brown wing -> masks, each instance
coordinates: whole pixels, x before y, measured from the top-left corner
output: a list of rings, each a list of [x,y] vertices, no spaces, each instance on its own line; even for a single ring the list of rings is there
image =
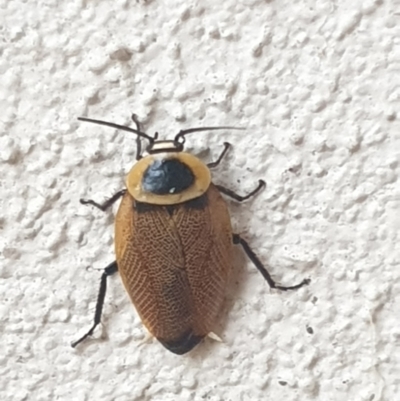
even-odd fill
[[[170,206],[158,206],[136,203],[128,193],[124,194],[116,219],[116,229],[115,238],[117,263],[122,280],[143,322],[152,334],[173,352],[182,353],[189,351],[206,335],[212,331],[225,294],[225,289],[231,269],[232,247],[232,234],[229,215],[225,202],[216,188],[212,184],[202,197],[181,204]]]

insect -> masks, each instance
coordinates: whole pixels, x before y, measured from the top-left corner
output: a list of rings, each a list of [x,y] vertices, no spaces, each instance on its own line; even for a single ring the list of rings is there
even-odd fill
[[[233,233],[227,206],[222,194],[241,202],[255,195],[266,185],[261,179],[257,187],[245,196],[241,196],[229,189],[211,182],[210,169],[218,166],[231,145],[225,142],[223,150],[216,161],[206,164],[193,155],[184,151],[186,136],[195,132],[223,129],[239,129],[232,127],[205,127],[182,130],[171,140],[158,140],[158,132],[152,137],[142,131],[136,117],[132,116],[136,129],[104,121],[82,118],[78,120],[107,126],[136,134],[136,162],[128,174],[126,180],[126,187],[101,204],[91,200],[79,200],[83,204],[91,205],[104,211],[122,197],[115,221],[115,247],[116,259],[105,268],[101,278],[93,325],[87,333],[70,345],[75,347],[93,333],[100,321],[107,287],[107,278],[118,271],[125,287],[143,323],[149,331],[162,345],[175,354],[184,354],[191,350],[206,336],[213,332],[224,297],[233,262],[233,245],[240,245],[272,289],[295,290],[309,283],[308,278],[296,285],[285,287],[276,283],[246,241],[238,234]],[[149,141],[146,150],[142,155],[141,139]]]

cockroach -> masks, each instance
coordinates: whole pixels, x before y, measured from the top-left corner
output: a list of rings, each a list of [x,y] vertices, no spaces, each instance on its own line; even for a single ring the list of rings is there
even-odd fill
[[[104,212],[119,199],[122,199],[115,220],[115,247],[116,259],[105,268],[101,278],[93,325],[88,332],[71,345],[75,347],[93,333],[100,321],[105,297],[108,277],[118,271],[125,287],[143,323],[152,335],[168,350],[179,355],[189,352],[206,336],[212,334],[223,302],[233,263],[233,245],[242,245],[243,250],[271,287],[283,291],[297,289],[309,283],[309,278],[293,286],[282,286],[277,284],[246,241],[238,234],[233,233],[227,205],[222,194],[242,203],[256,194],[265,186],[265,181],[259,180],[257,187],[244,197],[223,186],[212,183],[210,169],[218,166],[230,147],[230,143],[224,143],[224,148],[216,161],[206,164],[192,154],[184,152],[186,136],[195,132],[228,129],[240,129],[233,127],[205,127],[182,130],[171,140],[158,140],[158,132],[152,137],[142,131],[138,120],[133,116],[137,129],[108,122],[81,117],[78,120],[102,125],[134,133],[137,147],[136,162],[126,177],[126,189],[122,189],[103,203],[80,199],[81,204],[92,205]],[[141,139],[149,141],[146,150],[142,155]]]

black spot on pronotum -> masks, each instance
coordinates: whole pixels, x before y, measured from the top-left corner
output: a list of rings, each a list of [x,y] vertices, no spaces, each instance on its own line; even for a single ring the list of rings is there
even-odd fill
[[[195,178],[189,167],[177,159],[167,159],[165,160],[155,160],[146,170],[143,175],[142,182],[142,186],[144,191],[158,195],[165,195],[179,193],[187,189],[194,183]]]

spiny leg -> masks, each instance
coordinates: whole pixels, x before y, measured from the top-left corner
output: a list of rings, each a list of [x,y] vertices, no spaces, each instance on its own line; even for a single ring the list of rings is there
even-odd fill
[[[224,142],[224,148],[223,150],[216,161],[207,163],[207,165],[209,168],[213,168],[218,166],[224,157],[228,150],[231,146],[228,142]]]
[[[92,335],[94,331],[98,324],[100,324],[101,318],[105,297],[107,286],[107,277],[112,275],[118,271],[117,261],[114,261],[105,268],[101,278],[100,287],[96,304],[94,319],[94,323],[90,329],[86,334],[76,341],[70,345],[74,348],[88,337]]]
[[[266,186],[266,185],[265,181],[259,179],[257,188],[256,188],[248,194],[244,196],[239,195],[235,193],[235,192],[220,185],[216,185],[216,186],[221,193],[228,196],[237,201],[241,202],[246,200],[257,194],[260,190]]]
[[[270,287],[285,291],[288,290],[294,290],[299,288],[310,283],[310,279],[305,279],[300,283],[296,285],[290,286],[283,286],[277,285],[275,281],[274,281],[269,273],[245,240],[237,234],[233,234],[233,244],[240,244],[249,258],[268,283]]]
[[[123,189],[114,194],[111,198],[107,199],[106,201],[100,204],[92,200],[90,200],[80,199],[80,203],[85,205],[90,204],[103,211],[105,211],[121,197],[126,193],[126,189]]]

